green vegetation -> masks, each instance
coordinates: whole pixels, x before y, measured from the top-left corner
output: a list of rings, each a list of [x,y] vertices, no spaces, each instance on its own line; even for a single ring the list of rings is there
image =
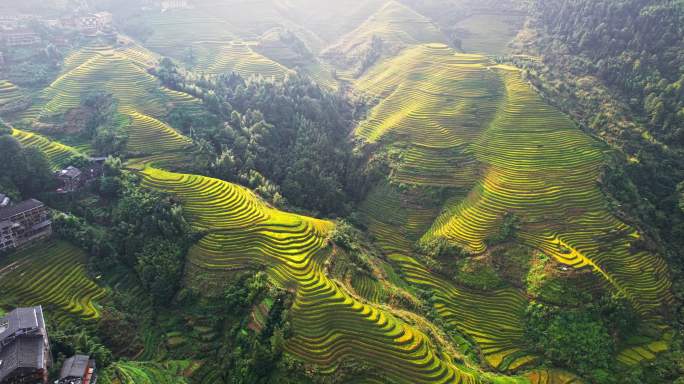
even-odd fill
[[[24,4],[0,4],[4,28],[14,23],[11,15],[28,11],[36,17],[16,22],[41,36],[35,46],[2,46],[5,63],[0,66],[0,164],[0,191],[15,199],[38,197],[53,209],[54,239],[3,256],[0,268],[1,312],[19,305],[41,304],[45,307],[56,365],[75,352],[94,356],[105,384],[335,383],[594,384],[678,383],[684,360],[679,301],[682,297],[680,249],[684,238],[684,176],[680,142],[682,6],[677,2],[621,0],[579,1],[409,0],[303,0],[151,2],[96,0],[77,5],[84,12],[111,11],[114,22],[92,36],[69,26],[76,3],[53,0],[41,8],[31,0]],[[89,162],[88,156],[108,156],[102,174],[74,193],[54,193],[53,170]]]
[[[54,222],[55,231],[61,236],[86,249],[98,257],[96,264],[101,271],[123,265],[136,271],[142,284],[157,302],[162,303],[171,299],[180,287],[183,270],[184,254],[193,241],[193,234],[183,216],[183,209],[169,197],[141,188],[137,183],[136,177],[120,170],[121,163],[110,157],[105,167],[105,175],[94,188],[101,198],[107,199],[111,208],[97,219],[101,223],[118,223],[115,227],[107,230],[101,228],[99,223],[88,221],[68,213],[63,213],[56,216]],[[71,206],[66,206],[65,210],[71,210]]]
[[[112,365],[99,374],[98,382],[106,384],[150,384],[154,383],[165,384],[185,384],[189,383],[187,377],[192,371],[194,367],[192,362],[182,361],[169,361],[164,363],[146,362],[118,362]]]
[[[193,94],[204,101],[211,113],[196,114],[183,109],[175,109],[169,116],[169,121],[195,140],[200,148],[200,153],[193,163],[198,172],[250,187],[278,206],[284,206],[283,196],[287,202],[325,215],[349,212],[348,205],[362,197],[369,183],[363,171],[361,155],[353,151],[353,144],[346,139],[353,122],[355,107],[349,101],[316,85],[308,79],[296,76],[275,82],[258,79],[247,80],[235,74],[220,76],[212,80],[193,77],[187,74],[168,60],[164,60],[155,72],[168,87]]]
[[[678,138],[681,122],[677,118],[682,98],[680,61],[683,35],[680,27],[684,11],[680,2],[622,1],[577,2],[565,7],[554,1],[536,3],[534,15],[538,27],[525,34],[526,38],[519,42],[519,52],[528,56],[540,56],[540,52],[547,53],[539,60],[523,60],[529,78],[547,99],[611,145],[616,151],[602,178],[603,187],[616,201],[617,209],[656,232],[667,255],[678,254],[683,247],[684,214],[678,208],[676,186],[684,177],[683,160],[680,149],[682,141]]]
[[[0,189],[5,194],[14,200],[19,200],[23,197],[29,197],[48,190],[55,184],[51,172],[51,166],[46,157],[41,150],[31,146],[27,147],[22,147],[19,140],[9,134],[13,131],[5,130],[0,133],[0,163],[9,165],[0,168]]]
[[[66,57],[61,75],[48,87],[40,92],[34,105],[19,115],[28,128],[79,146],[85,144],[100,155],[129,153],[138,156],[182,151],[190,144],[189,140],[178,133],[161,120],[168,111],[170,105],[189,108],[197,107],[199,102],[188,95],[161,87],[158,80],[146,72],[145,68],[156,60],[152,54],[136,46],[129,46],[116,49],[106,46],[94,46],[76,50]]]
[[[9,257],[3,259],[0,269],[0,288],[4,292],[2,302],[3,307],[16,306],[43,305],[49,313],[53,313],[56,319],[64,319],[70,316],[85,320],[97,320],[100,315],[100,309],[95,303],[105,295],[106,291],[96,283],[94,278],[90,277],[86,268],[87,258],[85,253],[79,249],[63,241],[51,241],[13,254]],[[34,277],[29,279],[24,276]]]

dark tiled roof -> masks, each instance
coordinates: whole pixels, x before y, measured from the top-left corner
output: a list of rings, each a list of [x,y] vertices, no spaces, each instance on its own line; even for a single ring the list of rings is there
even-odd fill
[[[44,204],[36,199],[30,199],[8,207],[0,208],[0,220],[8,219],[13,216],[26,211],[43,206]]]
[[[37,369],[46,369],[45,352],[46,334],[42,308],[38,306],[27,308],[18,308],[11,312],[5,317],[0,319],[0,324],[6,326],[0,335],[0,383],[18,368]]]
[[[9,345],[0,350],[0,360],[3,362],[0,365],[0,383],[17,369],[21,368],[30,369],[46,369],[43,338],[39,336],[31,337],[20,337]]]
[[[0,335],[0,342],[1,342],[8,337],[23,329],[37,329],[42,332],[45,329],[43,317],[42,308],[38,306],[39,307],[19,308],[12,311],[5,317],[0,320],[0,322],[7,322],[7,328]]]
[[[76,355],[65,360],[60,373],[60,379],[71,378],[82,378],[85,374],[89,364],[90,356],[82,355]]]

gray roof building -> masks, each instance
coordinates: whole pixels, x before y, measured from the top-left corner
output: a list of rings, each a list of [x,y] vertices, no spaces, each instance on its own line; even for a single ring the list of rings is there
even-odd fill
[[[13,383],[47,383],[48,368],[51,364],[51,357],[48,338],[41,306],[26,308],[18,308],[11,312],[5,317],[0,319],[0,383],[6,384]]]
[[[31,199],[24,201],[8,207],[0,208],[0,221],[12,219],[14,217],[19,214],[30,211],[37,208],[43,207],[45,205],[43,203],[35,199]]]
[[[61,370],[59,384],[96,384],[97,378],[95,374],[95,361],[88,356],[84,355],[76,355],[65,360]]]
[[[77,168],[73,166],[68,166],[68,167],[60,171],[60,177],[76,178],[81,176],[82,172]]]

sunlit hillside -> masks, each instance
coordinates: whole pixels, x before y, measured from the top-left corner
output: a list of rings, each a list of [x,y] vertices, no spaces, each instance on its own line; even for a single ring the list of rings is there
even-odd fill
[[[20,307],[41,305],[47,326],[37,366],[50,354],[54,365],[26,373],[57,383],[64,359],[80,353],[95,361],[99,384],[349,383],[370,384],[681,384],[684,361],[681,254],[684,249],[684,182],[682,74],[684,6],[678,2],[593,0],[340,0],[91,0],[0,2],[0,297],[0,318]],[[0,336],[0,355],[19,340]]]

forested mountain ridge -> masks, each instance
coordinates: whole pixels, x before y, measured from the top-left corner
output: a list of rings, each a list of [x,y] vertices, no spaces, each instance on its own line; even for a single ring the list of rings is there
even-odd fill
[[[0,257],[0,311],[44,302],[56,364],[76,352],[96,358],[103,384],[341,383],[594,384],[680,383],[684,374],[684,338],[681,334],[684,221],[684,165],[679,137],[681,98],[681,1],[608,1],[342,0],[334,3],[314,0],[88,0],[27,0],[19,4],[1,4],[4,30],[35,31],[37,39],[27,46],[0,43],[4,64],[0,64],[0,157],[17,166],[0,168],[0,190],[16,200],[37,197],[51,207],[56,240]],[[52,172],[68,166],[85,167],[106,157],[98,174],[72,192],[59,191]],[[46,275],[36,281],[24,277]]]
[[[629,1],[580,1],[574,2],[544,1],[536,2],[534,10],[542,26],[549,35],[549,44],[559,43],[565,45],[571,55],[578,56],[577,69],[597,76],[615,91],[647,125],[649,131],[660,140],[674,147],[684,147],[684,74],[681,67],[684,54],[684,1],[653,1],[633,0]]]

